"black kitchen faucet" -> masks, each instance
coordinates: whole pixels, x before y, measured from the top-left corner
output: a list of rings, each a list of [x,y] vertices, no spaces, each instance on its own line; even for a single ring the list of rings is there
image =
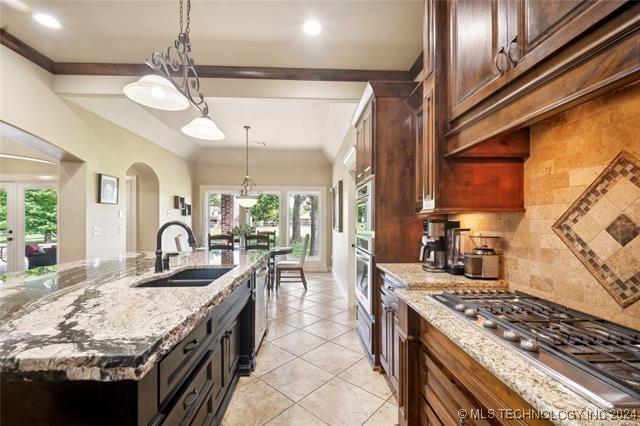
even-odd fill
[[[167,260],[166,265],[163,265],[162,236],[165,230],[169,227],[173,225],[177,225],[183,227],[187,231],[188,237],[188,243],[190,247],[194,248],[196,245],[196,241],[192,231],[190,227],[186,223],[179,221],[171,221],[162,225],[159,229],[157,235],[157,246],[156,253],[155,272],[160,273],[164,271],[169,269],[168,262],[168,257]]]

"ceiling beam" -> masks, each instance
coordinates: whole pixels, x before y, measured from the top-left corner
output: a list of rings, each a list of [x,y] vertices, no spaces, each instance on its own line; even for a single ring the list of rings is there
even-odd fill
[[[409,71],[364,70],[336,69],[296,68],[262,67],[228,66],[197,65],[196,69],[200,78],[245,79],[299,80],[312,81],[364,82],[375,80],[410,80]],[[55,63],[53,73],[59,75],[91,75],[114,76],[140,76],[152,73],[151,69],[143,64],[82,63]]]
[[[396,81],[412,81],[418,73],[415,69],[418,65],[422,66],[422,60],[415,62],[409,71],[395,70],[362,70],[340,69],[300,68],[225,66],[203,65],[196,66],[199,77],[204,78],[239,79],[263,79],[313,81],[360,82],[387,80]],[[151,73],[150,68],[143,64],[83,63],[71,63],[55,62],[46,56],[2,29],[0,29],[0,43],[39,66],[56,75],[130,76],[141,76]]]
[[[0,28],[0,44],[1,44],[10,49],[37,65],[52,73],[54,68],[54,61],[4,30],[5,29]]]

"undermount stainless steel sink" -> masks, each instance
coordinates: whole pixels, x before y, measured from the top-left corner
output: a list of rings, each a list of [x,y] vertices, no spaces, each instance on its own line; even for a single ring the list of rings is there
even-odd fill
[[[199,268],[197,269],[185,269],[170,276],[142,283],[135,287],[205,287],[231,270],[233,268]]]

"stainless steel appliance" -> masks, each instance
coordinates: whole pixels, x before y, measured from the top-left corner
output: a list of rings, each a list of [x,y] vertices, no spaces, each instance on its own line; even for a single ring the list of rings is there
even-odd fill
[[[473,235],[469,238],[475,243],[475,249],[471,252],[464,254],[464,275],[470,278],[483,279],[495,279],[499,278],[499,267],[500,257],[494,248],[501,237],[495,236],[491,236]]]
[[[373,312],[372,306],[373,278],[373,247],[374,241],[373,237],[361,235],[356,235],[356,250],[355,254],[356,272],[355,294],[357,299],[370,316]]]
[[[369,180],[369,181],[361,185],[357,188],[356,209],[356,228],[355,230],[356,234],[369,235],[374,234],[374,210],[373,206],[374,200],[374,180]]]
[[[459,222],[437,219],[430,219],[423,222],[423,232],[421,249],[419,255],[419,259],[423,264],[423,268],[430,272],[444,272],[446,267],[447,255],[447,229],[454,227],[459,227]]]
[[[490,335],[514,348],[557,380],[604,409],[640,408],[640,332],[542,299],[518,292],[482,291],[444,293],[433,297],[437,300],[486,331]]]
[[[267,331],[268,313],[266,299],[267,301],[268,279],[268,264],[266,263],[256,271],[255,280],[255,339],[254,346],[256,353],[264,337]]]
[[[447,272],[453,275],[460,275],[464,274],[464,255],[468,248],[470,228],[450,228],[447,232]]]

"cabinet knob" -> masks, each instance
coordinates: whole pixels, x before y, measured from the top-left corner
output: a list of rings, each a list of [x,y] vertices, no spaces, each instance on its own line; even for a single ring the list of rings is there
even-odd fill
[[[189,342],[185,344],[185,345],[183,348],[183,353],[187,354],[196,348],[197,348],[200,342],[199,339],[196,338]]]
[[[500,67],[499,61],[500,55],[502,55],[507,56],[505,52],[505,49],[503,45],[498,51],[496,54],[494,61],[495,66],[497,71],[498,71],[501,76],[505,74],[505,69]]]
[[[512,54],[512,46],[516,45],[515,46],[516,50],[519,47],[517,41],[517,35],[514,35],[509,44],[507,50],[507,57],[512,67],[515,68],[520,60],[517,60],[513,59]]]
[[[183,407],[185,410],[193,404],[197,399],[199,395],[198,389],[194,389],[193,391],[186,395],[184,399],[183,400]]]

